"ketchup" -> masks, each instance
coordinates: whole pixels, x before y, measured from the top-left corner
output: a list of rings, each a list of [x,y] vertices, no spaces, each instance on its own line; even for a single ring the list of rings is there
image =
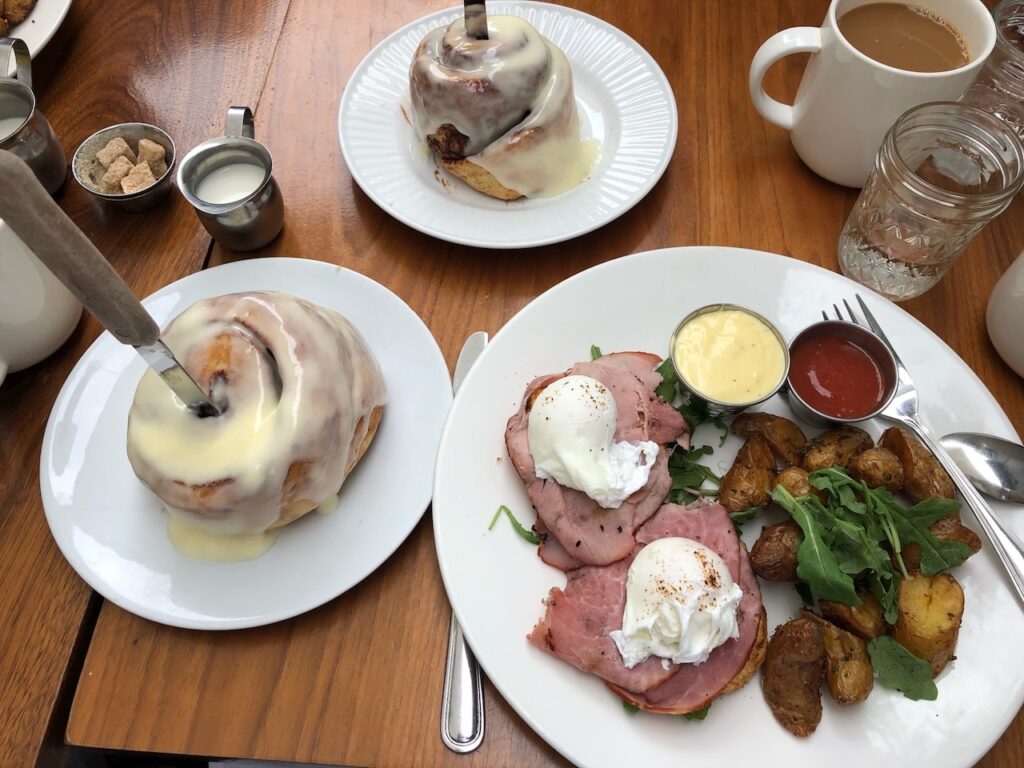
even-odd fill
[[[875,358],[859,345],[843,337],[822,333],[800,339],[791,351],[790,386],[809,406],[826,415],[841,418],[856,418],[871,413],[882,404],[885,393],[885,384],[881,368]]]

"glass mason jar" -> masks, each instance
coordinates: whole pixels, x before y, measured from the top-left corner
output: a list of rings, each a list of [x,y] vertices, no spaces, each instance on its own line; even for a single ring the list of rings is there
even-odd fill
[[[979,107],[997,115],[1011,125],[1024,141],[1024,0],[1003,0],[993,11],[997,32],[996,44],[973,85],[961,98],[961,102]]]
[[[897,302],[915,297],[934,286],[983,227],[1005,209],[1024,181],[1024,147],[1010,126],[989,112],[961,103],[937,102],[916,106],[902,115],[888,132],[877,155],[874,168],[847,221],[838,244],[839,265],[844,274]]]

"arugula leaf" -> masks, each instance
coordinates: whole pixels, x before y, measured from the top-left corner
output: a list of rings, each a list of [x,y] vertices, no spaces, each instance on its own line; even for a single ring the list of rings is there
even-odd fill
[[[595,360],[603,356],[600,348],[596,345],[591,345],[590,350],[591,360]]]
[[[870,641],[866,646],[876,675],[883,686],[899,690],[908,698],[914,700],[936,700],[938,693],[937,688],[932,677],[930,664],[912,654],[903,646],[889,636],[883,635]]]
[[[933,575],[960,564],[973,553],[966,544],[956,541],[941,541],[932,534],[928,527],[937,520],[948,516],[958,506],[955,501],[946,499],[930,499],[907,509],[897,507],[892,510],[892,518],[900,537],[905,541],[917,543],[921,549],[921,572],[925,575]]]
[[[662,376],[662,381],[656,389],[656,394],[671,405],[675,399],[677,391],[678,378],[673,365],[670,359],[666,358],[654,371]]]
[[[640,711],[638,707],[625,700],[621,700],[621,703],[626,713],[630,715],[634,715]]]
[[[509,508],[504,505],[500,505],[497,510],[488,527],[488,530],[492,530],[500,515],[504,512],[510,521],[517,534],[531,544],[538,545],[543,542],[543,537],[535,531],[525,528],[515,517]]]
[[[771,493],[772,499],[787,511],[802,529],[804,536],[797,550],[798,560],[797,574],[799,579],[807,583],[815,600],[825,599],[849,605],[860,605],[860,600],[856,594],[853,579],[841,569],[829,545],[831,537],[822,522],[815,513],[819,511],[815,505],[823,510],[819,501],[814,497],[802,497],[798,501],[782,486],[776,484]]]
[[[814,599],[808,586],[803,582],[797,580],[794,584],[795,589],[803,605],[809,608],[814,607]]]
[[[689,721],[702,721],[706,718],[711,707],[711,702],[710,702],[701,709],[688,713],[683,713],[679,716]]]
[[[671,489],[667,497],[667,503],[688,504],[700,496],[717,495],[717,490],[703,488],[704,484],[707,480],[716,485],[722,480],[719,476],[698,461],[701,457],[713,454],[713,449],[709,446],[701,446],[686,450],[677,446],[669,457],[668,468],[672,483]]]
[[[742,534],[742,525],[758,516],[764,510],[760,507],[753,506],[741,511],[728,513],[738,536]]]

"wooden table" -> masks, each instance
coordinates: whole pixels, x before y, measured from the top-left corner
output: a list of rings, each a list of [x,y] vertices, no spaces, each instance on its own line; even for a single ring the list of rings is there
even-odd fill
[[[648,0],[569,0],[565,3],[610,21],[644,46],[665,69],[678,100],[681,134],[666,176],[638,207],[602,230],[563,245],[515,252],[487,252],[432,240],[391,219],[357,190],[341,159],[334,126],[342,87],[361,57],[390,31],[453,0],[232,0],[193,4],[124,0],[113,7],[96,0],[75,0],[70,17],[35,64],[38,97],[69,154],[95,129],[126,120],[152,121],[170,131],[181,153],[220,131],[228,104],[248,104],[256,110],[258,135],[271,147],[287,207],[285,232],[259,255],[290,255],[336,262],[380,281],[404,298],[431,328],[451,365],[470,331],[495,331],[536,294],[589,266],[632,252],[675,245],[720,244],[768,250],[835,269],[836,239],[856,195],[813,176],[796,158],[784,133],[765,123],[748,103],[746,69],[759,43],[783,27],[819,23],[825,0]],[[37,469],[43,427],[56,393],[73,364],[101,329],[87,317],[62,351],[32,370],[10,376],[0,391],[0,714],[0,766],[59,765],[61,741],[92,748],[375,766],[566,765],[565,761],[533,734],[488,685],[486,741],[473,756],[457,757],[443,749],[436,733],[448,613],[427,516],[390,561],[346,595],[306,615],[271,627],[231,633],[202,633],[156,626],[95,598],[59,556],[42,518]],[[1024,434],[1022,383],[997,357],[984,331],[984,304],[997,278],[1024,244],[1024,203],[1018,201],[976,241],[938,288],[904,306],[948,342],[975,370]],[[141,296],[208,265],[243,258],[213,245],[179,194],[155,212],[137,215],[108,212],[70,183],[59,200]],[[1002,768],[1024,765],[1024,716],[1020,716],[979,766]],[[768,80],[774,94],[792,97],[804,62],[796,57],[777,66]]]

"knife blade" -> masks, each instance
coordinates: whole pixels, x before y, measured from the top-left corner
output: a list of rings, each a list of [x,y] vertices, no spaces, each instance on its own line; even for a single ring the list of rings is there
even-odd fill
[[[473,38],[479,40],[488,40],[488,27],[485,0],[464,0],[464,11],[465,27],[468,35]]]
[[[450,622],[441,710],[441,737],[444,744],[451,750],[458,753],[467,753],[476,749],[482,741],[484,733],[484,714],[483,691],[480,667],[464,638],[453,611]],[[487,332],[475,332],[469,336],[464,344],[457,361],[453,378],[453,390],[457,392],[469,371],[488,343]]]

